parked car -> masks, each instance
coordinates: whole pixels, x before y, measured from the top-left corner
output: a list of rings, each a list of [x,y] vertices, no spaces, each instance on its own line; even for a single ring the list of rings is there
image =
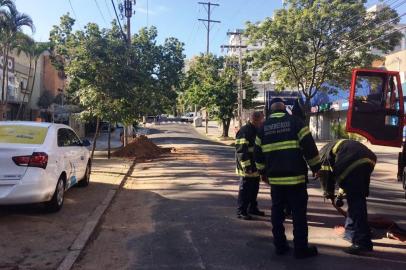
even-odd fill
[[[69,126],[61,124],[29,122],[16,122],[6,121],[0,123],[0,205],[39,203],[44,203],[49,212],[56,212],[63,206],[65,191],[75,185],[83,187],[88,186],[91,172],[91,162],[89,150],[85,147],[90,144],[88,140],[81,141],[76,134]]]
[[[107,122],[100,122],[100,132],[103,133],[108,133],[109,131],[109,123]],[[115,129],[114,125],[110,125],[110,132],[113,132]]]
[[[190,112],[186,113],[183,117],[182,115],[181,120],[192,123],[195,116],[196,116],[194,112]]]

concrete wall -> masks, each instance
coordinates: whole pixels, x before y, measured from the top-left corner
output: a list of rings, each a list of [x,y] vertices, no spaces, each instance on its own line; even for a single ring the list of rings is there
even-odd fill
[[[52,64],[51,60],[49,56],[49,53],[48,53],[44,55],[43,60],[43,69],[44,71],[42,75],[43,85],[44,89],[52,92],[54,96],[56,96],[61,93],[57,89],[63,90],[64,89],[65,81],[59,74],[58,72]]]
[[[323,112],[318,114],[313,114],[310,118],[310,122],[309,127],[312,134],[315,139],[320,140],[328,140],[337,139],[336,134],[334,134],[333,129],[334,124],[339,123],[344,126],[346,125],[347,111],[331,111],[327,112]]]
[[[43,61],[42,57],[39,58],[36,73],[36,79],[33,86],[33,91],[31,100],[30,104],[27,105],[29,98],[29,93],[32,87],[33,80],[29,78],[29,74],[33,77],[34,65],[31,66],[31,73],[30,70],[30,58],[24,53],[18,54],[15,49],[10,55],[14,60],[14,78],[12,95],[10,97],[9,95],[8,116],[9,119],[15,119],[17,115],[18,108],[21,101],[29,108],[26,109],[26,113],[30,113],[30,109],[36,110],[37,108],[36,104],[42,88],[42,80],[41,75],[43,71],[42,66]]]

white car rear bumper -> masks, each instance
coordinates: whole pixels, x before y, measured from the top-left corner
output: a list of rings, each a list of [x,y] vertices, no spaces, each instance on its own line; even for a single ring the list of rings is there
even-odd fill
[[[32,203],[36,203],[48,201],[51,199],[56,187],[56,181],[50,181],[50,176],[44,171],[46,170],[41,171],[35,170],[36,171],[31,173],[29,169],[21,180],[3,181],[0,180],[0,205],[23,204]]]

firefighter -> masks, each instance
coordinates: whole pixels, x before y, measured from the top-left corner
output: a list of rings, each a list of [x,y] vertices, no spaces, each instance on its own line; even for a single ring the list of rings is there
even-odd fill
[[[298,118],[287,113],[285,105],[282,99],[278,98],[274,98],[271,102],[271,113],[270,117],[259,131],[256,139],[255,152],[255,157],[256,165],[263,181],[268,181],[271,187],[272,209],[271,220],[273,228],[272,230],[274,238],[275,252],[278,255],[283,255],[287,253],[290,248],[287,241],[283,224],[285,219],[285,215],[284,210],[287,204],[291,207],[294,230],[294,256],[299,259],[316,256],[318,253],[316,246],[308,246],[307,204],[308,200],[307,185],[308,164],[314,173],[318,171],[320,167],[320,160],[317,148],[308,127]]]
[[[240,176],[240,180],[238,198],[238,204],[237,217],[246,220],[250,220],[253,218],[250,214],[254,215],[265,216],[265,212],[258,210],[257,198],[259,187],[260,177],[255,165],[253,156],[255,140],[258,128],[262,126],[264,120],[264,116],[262,112],[255,112],[251,114],[249,122],[245,125],[237,132],[235,145],[236,149],[236,173]]]
[[[320,151],[322,167],[318,174],[325,197],[331,199],[334,203],[335,193],[335,187],[338,186],[342,192],[339,192],[338,198],[345,196],[348,204],[347,219],[346,217],[344,238],[353,244],[343,250],[350,254],[359,254],[373,250],[373,245],[371,239],[371,232],[368,223],[368,219],[366,198],[369,194],[370,177],[375,165],[377,159],[375,154],[362,143],[352,140],[338,140],[326,144]]]

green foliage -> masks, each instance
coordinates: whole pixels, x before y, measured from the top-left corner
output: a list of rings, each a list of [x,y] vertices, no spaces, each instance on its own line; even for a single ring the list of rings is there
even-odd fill
[[[184,82],[185,93],[181,101],[184,103],[195,104],[200,107],[204,107],[218,120],[223,122],[228,121],[234,117],[234,113],[237,107],[237,85],[238,71],[231,65],[227,65],[227,61],[231,61],[234,59],[227,59],[210,54],[208,55],[201,55],[192,59],[191,65]],[[243,75],[243,87],[246,91],[246,99],[244,103],[246,109],[252,106],[252,100],[257,94],[250,78],[245,72]]]
[[[159,113],[175,104],[176,98],[176,91],[179,86],[181,72],[183,65],[183,44],[174,38],[167,39],[163,45],[157,45],[157,31],[155,27],[141,29],[133,38],[130,47],[123,38],[119,28],[115,21],[112,22],[111,29],[100,29],[97,24],[90,23],[83,29],[75,32],[71,31],[75,21],[67,15],[62,16],[60,25],[54,27],[50,34],[53,52],[53,63],[58,69],[66,73],[69,79],[69,84],[67,90],[70,101],[78,103],[83,107],[82,118],[87,119],[95,117],[112,122],[121,122],[127,124],[133,123],[142,114]]]
[[[354,133],[347,132],[345,126],[347,125],[340,123],[342,122],[340,122],[332,124],[332,131],[334,135],[335,138],[340,139],[351,139],[353,140],[362,141],[366,139],[362,136]]]
[[[53,103],[55,98],[51,91],[45,90],[41,95],[38,100],[37,103],[38,106],[43,109],[48,109]]]
[[[397,31],[391,31],[399,20],[397,12],[389,7],[379,12],[367,13],[365,7],[367,1],[351,0],[286,0],[284,9],[276,10],[272,18],[268,18],[257,24],[248,23],[247,34],[251,42],[260,42],[266,46],[253,55],[255,65],[264,69],[262,76],[265,80],[273,76],[277,82],[277,89],[292,88],[302,92],[308,101],[320,90],[327,91],[325,82],[332,86],[347,88],[350,82],[351,69],[357,67],[369,67],[373,60],[381,58],[371,48],[379,49],[384,53],[390,52],[399,42],[402,35]],[[382,39],[373,41],[389,33],[392,33]],[[391,23],[382,23],[392,19]]]
[[[138,94],[134,106],[143,114],[153,114],[153,115],[172,110],[176,104],[176,100],[180,87],[185,57],[183,53],[184,48],[184,44],[175,38],[167,38],[163,45],[157,45],[157,30],[154,26],[149,28],[143,28],[133,37],[132,44],[134,56],[130,58],[133,59],[132,66],[134,66],[136,83],[134,91]]]

